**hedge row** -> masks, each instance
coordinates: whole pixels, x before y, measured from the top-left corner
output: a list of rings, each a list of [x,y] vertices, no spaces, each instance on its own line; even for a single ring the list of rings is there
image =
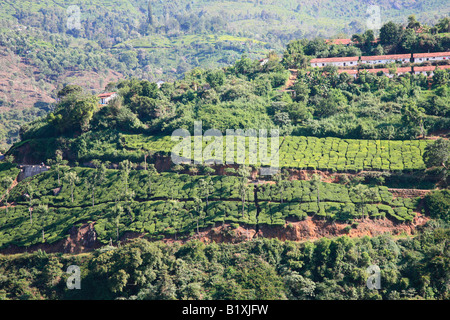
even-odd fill
[[[134,191],[133,199],[137,201],[145,201],[163,199],[193,200],[195,196],[206,200],[199,185],[200,179],[211,179],[211,187],[209,198],[221,200],[241,199],[238,186],[238,176],[194,176],[169,172],[165,172],[149,177],[144,170],[131,170],[128,181],[128,191]],[[89,182],[93,181],[95,170],[90,168],[71,168],[77,173],[79,180],[74,189],[74,202],[71,201],[71,188],[62,178],[63,174],[60,175],[60,181],[58,185],[57,173],[52,170],[23,181],[12,190],[10,200],[25,206],[30,201],[28,197],[24,196],[27,192],[27,185],[31,184],[35,193],[34,198],[39,198],[40,203],[60,207],[73,207],[88,206],[92,204],[92,192],[89,188]],[[104,181],[97,186],[94,193],[95,197],[95,204],[124,200],[125,184],[120,170],[107,169]],[[251,187],[246,194],[246,201],[254,201],[254,193]]]
[[[83,222],[94,221],[98,239],[103,243],[107,243],[111,240],[115,241],[119,232],[119,237],[128,232],[134,232],[158,239],[168,236],[179,236],[193,235],[197,229],[197,218],[199,229],[224,223],[252,225],[262,224],[276,226],[286,226],[286,220],[303,220],[308,216],[313,216],[340,221],[349,221],[363,216],[375,219],[386,217],[400,222],[411,221],[414,216],[413,210],[405,207],[394,207],[383,204],[366,204],[363,209],[357,207],[354,203],[322,202],[307,202],[275,203],[263,201],[258,204],[259,210],[254,202],[246,202],[244,206],[244,215],[242,215],[242,202],[232,201],[210,201],[208,207],[204,202],[201,216],[193,201],[183,201],[173,202],[168,200],[141,202],[122,202],[101,204],[94,207],[76,208],[50,207],[47,213],[35,207],[31,217],[27,206],[20,206],[10,207],[7,215],[4,209],[0,211],[0,248],[10,245],[27,246],[42,243],[52,243],[66,238],[69,231],[73,226],[80,226]],[[120,206],[123,210],[119,214],[116,206]]]
[[[51,243],[64,238],[71,227],[87,221],[96,221],[95,227],[99,238],[103,243],[116,238],[117,233],[132,232],[142,233],[155,238],[171,235],[192,234],[196,232],[199,213],[193,200],[193,196],[198,196],[198,180],[206,177],[170,173],[166,173],[153,177],[152,194],[147,194],[145,182],[147,178],[144,171],[131,171],[128,187],[136,192],[134,197],[127,201],[123,201],[120,196],[124,186],[124,182],[118,170],[107,170],[107,178],[98,189],[96,196],[96,206],[92,206],[89,192],[83,179],[88,179],[95,170],[84,168],[74,168],[82,180],[75,190],[74,203],[71,202],[69,188],[65,184],[58,195],[54,195],[53,191],[58,185],[56,172],[50,171],[22,181],[12,190],[12,197],[17,206],[9,208],[7,214],[5,209],[0,210],[0,247],[11,244],[26,246],[43,242]],[[213,186],[208,205],[202,195],[203,214],[198,220],[199,228],[225,223],[254,225],[258,224],[277,225],[285,225],[287,219],[301,220],[309,216],[313,216],[342,221],[346,221],[363,216],[373,218],[387,217],[399,221],[411,221],[414,216],[413,208],[417,205],[414,200],[401,198],[394,199],[386,187],[374,187],[374,198],[362,204],[360,198],[344,185],[324,183],[319,184],[320,203],[317,203],[317,190],[311,181],[286,181],[282,196],[278,185],[259,185],[257,189],[258,203],[255,203],[253,188],[249,189],[242,216],[242,207],[237,186],[237,177],[221,176],[212,176]],[[37,199],[30,214],[26,193],[28,184],[32,185],[34,190],[33,198]],[[124,209],[117,221],[117,204]],[[39,204],[48,204],[48,211],[44,210]]]
[[[326,170],[341,172],[347,171],[356,172],[363,170],[396,171],[411,170],[421,170],[425,168],[422,156],[426,145],[431,142],[424,140],[407,140],[403,141],[375,140],[342,139],[330,137],[324,138],[297,136],[279,137],[281,147],[279,151],[279,165],[283,167]],[[171,141],[170,137],[162,137],[158,138],[141,135],[123,135],[122,140],[125,147],[136,150],[147,149],[169,155],[177,142]],[[245,162],[249,165],[248,152],[248,138],[246,144],[247,156]],[[226,155],[226,140],[224,136],[224,158]],[[270,141],[267,144],[270,158]],[[256,165],[261,165],[259,157]],[[203,142],[203,150],[207,143]],[[191,152],[191,158],[193,154],[193,146]]]
[[[318,193],[316,188],[311,181],[300,180],[284,181],[284,188],[282,189],[276,184],[265,184],[258,186],[258,200],[284,202],[317,202]],[[350,188],[347,185],[319,182],[319,200],[331,202],[346,202],[359,203],[364,200]],[[368,202],[377,203],[381,203],[393,206],[404,207],[411,209],[416,208],[416,199],[398,197],[394,199],[392,193],[389,192],[387,187],[381,186],[376,186],[368,188],[374,192],[374,197]]]
[[[363,170],[383,170],[388,171],[421,170],[425,168],[422,156],[426,146],[429,142],[422,140],[391,141],[385,140],[362,140],[342,139],[329,137],[325,138],[307,137],[296,137],[292,136],[286,138],[280,150],[280,163],[282,167],[289,167],[307,169],[329,170],[341,172],[344,171],[357,172]]]

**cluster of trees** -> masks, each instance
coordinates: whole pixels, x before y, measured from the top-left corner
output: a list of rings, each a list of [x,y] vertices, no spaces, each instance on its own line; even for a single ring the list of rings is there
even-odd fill
[[[294,101],[302,107],[301,115],[305,121],[298,129],[297,134],[321,136],[335,136],[345,138],[386,139],[409,139],[425,134],[427,130],[431,131],[445,128],[448,124],[447,92],[449,83],[449,70],[436,70],[432,78],[432,91],[428,91],[429,85],[426,75],[407,74],[403,76],[395,76],[391,79],[386,76],[361,72],[358,78],[353,80],[348,74],[344,73],[339,74],[335,67],[326,67],[324,71],[328,74],[323,76],[322,71],[317,70],[308,73],[300,71],[299,80],[293,87],[296,94]],[[313,110],[313,117],[307,115],[309,110]],[[290,113],[294,117],[298,111],[294,114]]]
[[[55,81],[62,73],[72,71],[93,71],[101,73],[111,69],[121,72],[126,76],[155,81],[162,77],[156,66],[163,65],[163,70],[185,79],[163,86],[157,97],[148,97],[136,91],[132,106],[129,98],[123,103],[127,108],[119,108],[120,101],[110,111],[108,117],[114,118],[118,115],[122,121],[111,125],[122,129],[144,132],[171,132],[175,128],[190,127],[193,118],[204,120],[204,125],[221,130],[252,126],[263,127],[280,127],[283,132],[305,135],[391,139],[407,139],[429,130],[445,128],[449,124],[440,117],[448,117],[448,71],[436,72],[433,78],[434,94],[421,94],[429,85],[424,75],[407,79],[390,81],[385,77],[367,74],[355,81],[343,74],[325,78],[321,74],[299,75],[303,80],[296,83],[294,99],[275,90],[284,84],[288,76],[286,68],[307,66],[308,57],[344,56],[387,53],[391,50],[403,52],[385,44],[387,37],[401,31],[405,34],[413,30],[420,47],[428,42],[419,37],[430,36],[435,48],[425,47],[417,51],[446,50],[449,46],[445,32],[449,20],[443,17],[433,28],[422,25],[412,17],[405,28],[390,22],[383,26],[382,39],[375,49],[366,46],[372,46],[373,32],[353,36],[359,44],[350,46],[329,45],[322,39],[300,40],[289,43],[280,65],[275,53],[269,54],[269,63],[261,65],[247,57],[238,58],[242,53],[255,51],[259,44],[222,41],[216,40],[200,44],[196,42],[176,45],[172,54],[154,49],[150,55],[144,44],[141,49],[136,49],[127,40],[140,40],[139,33],[160,32],[159,24],[147,2],[139,7],[146,30],[142,32],[142,26],[127,23],[129,29],[120,31],[122,24],[112,26],[106,21],[127,20],[127,16],[119,17],[119,7],[105,13],[105,21],[86,18],[84,32],[97,30],[98,34],[75,35],[89,40],[82,41],[64,33],[64,23],[57,23],[59,15],[67,15],[59,9],[41,9],[36,14],[19,10],[16,17],[24,23],[39,27],[39,21],[55,21],[55,28],[51,22],[47,28],[29,28],[25,30],[9,30],[0,36],[0,44],[19,55],[41,71],[37,76],[50,82]],[[198,15],[199,23],[194,23],[191,10],[166,7],[163,11],[170,19],[177,19],[187,35],[211,32],[205,19],[217,20],[208,15]],[[204,63],[213,66],[235,64],[222,71],[192,69]],[[116,87],[122,91],[141,80],[131,80]],[[1,21],[10,29],[15,26],[10,21]],[[221,120],[213,119],[212,114],[224,114]],[[88,7],[82,7],[83,12],[92,13]],[[217,53],[198,55],[200,51]],[[11,128],[11,137],[18,132]],[[207,31],[195,30],[205,27]]]
[[[391,77],[363,72],[355,80],[345,73],[339,74],[335,67],[325,67],[326,76],[319,70],[308,72],[300,70],[292,93],[279,91],[285,87],[289,74],[275,53],[270,53],[265,64],[244,56],[229,67],[221,69],[195,69],[186,73],[183,80],[162,84],[160,88],[154,83],[144,80],[131,79],[108,84],[107,91],[117,91],[120,97],[98,110],[94,97],[76,92],[68,92],[59,103],[54,111],[46,117],[25,125],[20,132],[22,140],[66,136],[69,140],[83,132],[111,130],[131,133],[160,134],[170,135],[175,129],[183,128],[192,131],[194,120],[203,121],[204,130],[211,128],[220,130],[225,133],[225,129],[279,128],[282,134],[305,135],[322,137],[329,136],[344,138],[383,139],[413,139],[430,131],[448,128],[448,101],[450,95],[449,84],[450,70],[435,70],[430,83],[425,75],[408,75]]]
[[[448,248],[445,244],[449,235],[449,229],[430,224],[418,237],[395,240],[388,236],[354,239],[343,237],[332,239],[324,238],[315,242],[296,243],[287,241],[262,239],[236,244],[207,244],[197,241],[192,241],[182,244],[151,243],[144,240],[134,241],[119,247],[104,247],[89,255],[75,256],[48,254],[41,251],[26,254],[10,259],[6,257],[0,257],[0,272],[9,275],[0,277],[0,297],[4,299],[124,299],[135,300],[156,299],[160,300],[181,299],[233,299],[271,300],[288,299],[313,300],[384,299],[389,300],[418,299],[448,299]],[[78,265],[81,270],[81,290],[68,290],[65,282],[70,274],[65,273],[69,265]],[[381,289],[368,289],[366,284],[369,274],[366,268],[375,263],[381,270]]]
[[[374,34],[372,30],[368,30],[361,34],[353,34],[352,39],[357,47],[361,49],[364,55],[396,54],[399,53],[411,53],[432,52],[447,51],[450,45],[450,38],[448,34],[450,22],[450,17],[441,18],[434,26],[430,26],[423,24],[416,20],[415,15],[408,16],[406,25],[401,24],[390,21],[384,24],[379,31],[379,41],[376,41]]]
[[[415,19],[414,15],[408,17],[408,22],[405,26],[401,24],[390,21],[384,24],[380,29],[378,39],[373,30],[369,29],[361,34],[355,34],[351,35],[352,45],[336,44],[331,44],[326,40],[322,38],[293,40],[287,45],[283,55],[283,66],[291,68],[305,68],[309,66],[308,61],[311,57],[322,58],[335,57],[358,56],[409,53],[436,52],[448,51],[450,47],[450,37],[448,34],[449,30],[450,18],[446,17],[442,18],[433,26],[423,25]]]
[[[19,140],[19,132],[21,127],[27,123],[36,119],[37,118],[42,117],[46,114],[46,110],[41,109],[37,108],[27,108],[29,109],[15,110],[6,111],[0,113],[0,153],[5,153],[8,147]]]
[[[88,95],[81,95],[77,92],[68,92],[57,105],[55,110],[44,119],[40,119],[23,127],[21,131],[22,139],[51,137],[57,135],[72,135],[89,130],[116,129],[150,133],[168,133],[181,127],[192,129],[194,119],[203,120],[207,128],[215,127],[220,130],[242,128],[251,125],[261,127],[275,127],[266,111],[267,98],[274,94],[274,88],[282,87],[290,74],[279,65],[275,55],[271,55],[269,63],[263,65],[244,56],[234,65],[223,70],[210,70],[196,69],[186,74],[185,79],[171,83],[164,83],[159,89],[155,84],[145,80],[124,80],[108,86],[108,90],[117,90],[121,97],[95,113],[94,98]],[[216,115],[220,113],[224,116],[219,119]],[[256,121],[255,116],[261,119]]]

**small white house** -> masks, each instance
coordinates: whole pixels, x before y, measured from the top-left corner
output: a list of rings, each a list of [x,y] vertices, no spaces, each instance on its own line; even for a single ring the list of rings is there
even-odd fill
[[[109,104],[110,101],[116,97],[117,97],[117,93],[115,92],[112,92],[108,93],[104,93],[97,96],[100,98],[100,103],[101,105],[105,105]]]

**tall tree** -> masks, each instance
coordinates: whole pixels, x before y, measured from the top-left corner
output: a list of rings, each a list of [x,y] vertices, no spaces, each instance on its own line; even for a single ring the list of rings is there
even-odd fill
[[[93,208],[95,205],[95,192],[97,187],[103,183],[106,177],[106,166],[103,164],[98,160],[93,160],[92,163],[94,165],[95,169],[88,184],[91,190],[92,204]]]
[[[440,138],[433,143],[428,145],[427,146],[423,154],[423,158],[424,162],[428,168],[435,167],[441,167],[445,169],[448,169],[450,165],[450,141]]]
[[[206,203],[206,208],[208,208],[209,204],[209,198],[210,194],[214,191],[214,186],[212,181],[210,177],[205,178],[207,179],[201,179],[199,180],[199,184],[200,192],[201,196],[205,197]]]
[[[74,201],[74,189],[76,185],[79,181],[79,178],[76,171],[69,171],[64,175],[63,180],[64,181],[68,184],[70,188],[71,200],[72,204]]]
[[[391,21],[382,26],[380,29],[380,43],[384,45],[397,45],[400,39],[401,35],[401,31],[402,27],[398,25]]]
[[[365,185],[361,184],[356,184],[358,185],[353,186],[351,190],[355,195],[359,201],[355,203],[357,204],[356,205],[359,209],[362,215],[363,221],[366,217],[365,216],[365,208],[367,203],[373,201],[376,197],[376,192],[372,189]]]
[[[154,164],[149,164],[146,169],[147,176],[148,190],[148,195],[151,196],[152,190],[152,180],[153,176],[158,175],[158,172]]]
[[[147,21],[150,26],[153,26],[154,21],[153,20],[153,16],[151,2],[152,1],[148,0],[148,8],[147,17]]]
[[[238,186],[239,190],[239,193],[241,197],[242,203],[242,217],[244,217],[245,209],[245,197],[249,188],[248,183],[248,178],[251,172],[250,168],[244,165],[241,165],[238,169],[237,174],[238,172],[239,180]]]
[[[181,208],[180,202],[177,200],[168,200],[166,203],[169,212],[169,216],[171,220],[172,226],[175,232],[174,237],[175,235],[175,240],[177,240],[177,234],[179,231],[182,224],[181,221],[180,216],[181,216],[180,212]]]
[[[112,210],[113,214],[113,218],[115,229],[116,235],[116,239],[117,243],[119,241],[120,231],[120,220],[124,212],[124,211],[123,207],[119,204],[116,201],[115,205]]]
[[[410,102],[406,103],[402,111],[403,115],[402,114],[402,119],[403,123],[417,129],[418,133],[419,133],[424,137],[425,137],[426,131],[424,125],[424,121],[425,111],[423,108],[419,107],[415,101]],[[416,137],[411,137],[414,138]]]
[[[55,155],[55,159],[51,159],[47,160],[47,163],[57,172],[57,176],[58,186],[62,185],[61,184],[60,180],[61,172],[63,172],[68,168],[67,163],[68,165],[68,160],[63,160],[63,152],[60,150],[56,150]]]
[[[280,203],[283,204],[283,198],[284,192],[288,186],[288,182],[287,180],[289,176],[286,170],[281,171],[283,172],[278,172],[275,176],[274,178],[276,182],[276,189],[280,197]]]
[[[191,210],[190,212],[191,218],[195,219],[196,223],[197,235],[199,235],[199,220],[204,218],[205,217],[205,213],[203,209],[203,205],[202,200],[198,197],[194,197],[194,205],[193,210]],[[193,217],[192,212],[193,211],[195,214],[195,218]]]
[[[320,191],[321,179],[319,175],[317,174],[313,174],[311,178],[311,183],[313,188],[316,190],[317,202],[318,207],[320,208]]]
[[[13,182],[13,180],[12,178],[7,176],[7,177],[2,178],[0,181],[0,186],[5,190],[2,196],[2,198],[5,204],[6,209],[6,213],[8,213],[8,201],[10,194],[10,189]]]
[[[24,195],[28,204],[28,208],[30,220],[30,223],[32,226],[33,222],[33,214],[34,206],[36,202],[36,199],[34,198],[35,194],[35,190],[33,185],[31,183],[27,183],[26,187],[25,188],[25,193]]]
[[[133,165],[129,160],[125,160],[121,162],[120,162],[119,166],[121,170],[121,173],[120,173],[122,181],[123,181],[125,190],[124,191],[124,197],[127,197],[128,195],[129,181],[129,176]]]

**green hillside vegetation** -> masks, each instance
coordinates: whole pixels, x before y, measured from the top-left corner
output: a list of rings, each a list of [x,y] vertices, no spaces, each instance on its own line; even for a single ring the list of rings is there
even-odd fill
[[[0,198],[4,198],[7,191],[12,184],[12,182],[17,176],[19,172],[19,169],[14,164],[6,162],[0,162]]]
[[[430,225],[423,234],[414,238],[395,239],[386,235],[370,238],[352,239],[347,237],[300,243],[270,239],[262,239],[236,244],[205,244],[194,240],[182,245],[177,244],[151,243],[141,239],[117,248],[105,247],[90,254],[78,255],[47,254],[41,251],[20,255],[0,256],[0,273],[9,275],[0,281],[0,298],[5,299],[77,299],[87,300],[91,299],[164,300],[176,299],[249,300],[282,300],[286,299],[305,300],[416,300],[428,299],[445,300],[449,299],[447,266],[448,262],[448,230]],[[367,290],[367,267],[375,263],[381,268],[381,290]],[[81,270],[81,290],[67,290],[66,283],[69,276],[66,272],[69,265],[79,265]]]
[[[235,2],[197,2],[193,4],[181,2],[176,5],[152,3],[153,19],[149,22],[147,0],[134,2],[112,1],[106,5],[90,4],[81,5],[81,29],[68,29],[66,7],[73,2],[45,3],[3,1],[0,10],[4,19],[0,20],[0,45],[6,54],[16,55],[24,65],[36,70],[32,76],[37,87],[48,88],[49,96],[56,99],[58,91],[74,80],[73,74],[94,72],[99,79],[113,70],[129,78],[145,79],[152,82],[180,80],[187,77],[186,73],[198,68],[207,69],[224,68],[240,60],[244,54],[253,61],[266,57],[269,51],[283,55],[282,68],[304,68],[311,57],[320,57],[397,53],[447,51],[450,46],[448,27],[449,19],[444,17],[419,20],[412,16],[405,21],[384,23],[378,44],[370,42],[377,35],[365,30],[364,26],[352,21],[347,28],[317,33],[318,27],[303,33],[302,29],[312,26],[297,17],[312,16],[308,21],[333,26],[339,23],[334,15],[331,24],[329,17],[317,17],[330,10],[320,10],[321,4],[309,3],[295,6],[291,3],[243,3],[241,9],[235,9]],[[357,89],[345,75],[318,80],[322,75],[318,72],[310,76],[300,75],[309,87],[313,82],[317,87],[306,93],[311,99],[304,100],[305,92],[301,82],[294,88],[297,96],[294,105],[281,94],[271,97],[271,102],[280,102],[275,105],[256,101],[274,117],[277,111],[282,122],[287,119],[282,113],[288,112],[295,134],[302,135],[374,138],[383,139],[409,139],[417,133],[403,122],[397,109],[406,105],[405,96],[413,97],[426,110],[425,127],[432,131],[447,127],[449,123],[433,117],[448,114],[448,92],[438,88],[449,80],[440,78],[430,92],[416,93],[430,88],[424,76],[399,84],[371,75],[360,77]],[[228,112],[226,119],[238,116],[243,122],[213,123],[218,129],[246,125],[252,121],[228,109],[237,107],[233,97],[218,91],[221,86],[206,91],[201,100],[210,108],[195,108],[193,116],[204,119],[212,112]],[[16,119],[21,124],[42,115],[40,111],[31,117],[25,114],[5,122],[0,144],[9,146],[17,139]],[[258,80],[271,80],[272,87],[261,81],[253,89],[259,97],[280,87],[281,75],[271,75]],[[326,44],[324,38],[330,38],[344,29],[340,36],[359,41],[350,46]],[[384,3],[380,5],[387,10],[383,16],[393,14],[398,10],[412,10],[415,5],[392,8],[390,4]],[[0,105],[12,110],[18,98],[6,95],[0,101]],[[256,80],[255,65],[248,69],[236,74],[247,75],[247,80]],[[199,99],[192,95],[178,97],[185,104]],[[355,2],[355,9],[348,10],[353,14],[365,9]],[[235,94],[248,96],[250,101],[256,98],[239,89]],[[340,90],[344,97],[339,92],[320,89],[321,85]],[[367,108],[357,108],[362,102],[352,98],[359,95]],[[337,16],[349,14],[337,5]],[[230,101],[214,109],[210,106],[224,100]],[[266,66],[265,73],[280,72],[281,68],[269,70]],[[370,105],[387,112],[371,112]],[[36,105],[48,105],[48,101],[34,101]],[[180,113],[191,114],[190,110],[178,110],[177,119]],[[269,125],[265,118],[255,124]],[[106,91],[115,88],[103,82]],[[159,131],[172,130],[160,124]],[[18,72],[14,72],[9,80],[13,82]],[[395,46],[388,38],[395,35]],[[440,4],[435,3],[430,8],[438,8]],[[378,107],[385,103],[390,103],[384,108]],[[366,19],[365,13],[359,18]],[[341,110],[346,103],[348,108]]]
[[[145,170],[108,170],[94,169],[83,168],[63,169],[58,184],[58,171],[53,170],[25,180],[12,190],[9,198],[15,205],[11,208],[2,210],[0,233],[0,247],[6,247],[10,245],[29,246],[40,243],[52,243],[65,238],[69,229],[87,221],[96,221],[95,228],[99,240],[107,245],[112,238],[116,243],[125,232],[141,233],[151,238],[160,239],[165,236],[178,236],[182,238],[193,235],[201,229],[226,224],[285,226],[288,220],[293,221],[303,220],[309,216],[335,221],[350,222],[354,219],[391,219],[397,222],[411,222],[415,215],[413,211],[417,206],[417,199],[394,198],[386,187],[374,187],[321,183],[317,184],[313,181],[285,181],[276,185],[247,186],[243,195],[239,176],[195,176],[166,172],[158,174]],[[209,183],[209,188],[202,186],[205,181]],[[76,179],[70,178],[73,173]]]
[[[0,45],[5,55],[33,68],[27,71],[36,83],[54,85],[55,104],[36,103],[31,110],[16,111],[14,101],[5,95],[0,102],[0,152],[6,156],[0,163],[0,249],[5,255],[0,255],[0,299],[340,299],[449,299],[448,247],[450,195],[448,191],[450,156],[450,69],[434,70],[433,76],[409,74],[388,76],[361,71],[356,79],[334,67],[309,68],[310,58],[438,51],[450,51],[450,21],[446,1],[395,3],[380,1],[384,23],[378,35],[365,28],[367,4],[351,0],[344,5],[335,1],[191,1],[97,0],[84,3],[77,1],[0,1]],[[248,153],[244,165],[175,164],[169,159],[175,143],[170,135],[181,128],[193,135],[195,122],[202,122],[202,133],[214,128],[225,137],[227,130],[279,129],[279,173],[271,176],[259,176],[259,169],[268,163],[250,163]],[[98,93],[70,83],[57,83],[60,75],[81,72],[107,74],[113,70],[124,74],[124,79],[104,84],[105,92],[116,92],[119,96],[105,105],[99,105]],[[82,245],[69,236],[87,224],[94,227],[96,244],[81,255],[49,254],[44,250],[62,250],[64,245]],[[315,235],[346,233],[350,236],[295,242],[261,238],[261,234],[282,238],[308,224],[328,226]],[[70,291],[65,287],[67,265],[81,266],[83,290]],[[374,264],[381,268],[382,290],[366,290],[367,267]],[[15,183],[22,165],[39,163],[50,166],[49,170]],[[67,24],[70,3],[81,9],[81,28],[71,29]],[[371,227],[391,228],[396,235],[350,238],[371,231]],[[354,40],[350,46],[328,44],[324,38],[346,38]],[[234,244],[214,243],[214,235],[229,240]],[[387,178],[392,184],[406,189],[388,189]],[[207,150],[212,142],[203,141],[202,150]],[[375,66],[396,69],[397,64]],[[361,222],[369,228],[355,231]],[[18,70],[4,84],[16,79]],[[37,252],[15,255],[9,253],[33,251]],[[427,190],[416,190],[417,186],[427,186]]]
[[[56,149],[62,149],[72,161],[96,158],[106,161],[120,161],[135,154],[134,162],[143,155],[135,152],[137,145],[157,151],[168,151],[168,146],[160,147],[150,136],[170,136],[174,130],[182,128],[193,133],[194,121],[202,121],[203,130],[218,129],[225,135],[226,129],[279,129],[282,136],[290,136],[280,150],[286,155],[280,160],[287,166],[298,167],[325,167],[336,170],[387,169],[398,171],[424,169],[419,156],[423,152],[426,142],[413,141],[395,142],[382,140],[410,140],[434,131],[449,128],[448,107],[450,70],[436,70],[430,84],[424,75],[409,75],[389,77],[371,74],[353,80],[346,73],[338,74],[336,69],[329,68],[326,78],[319,71],[301,72],[293,88],[295,96],[283,90],[289,75],[275,54],[270,54],[266,64],[243,57],[230,67],[210,70],[196,69],[186,74],[183,80],[163,84],[159,89],[156,84],[145,80],[124,80],[109,85],[108,90],[117,90],[121,98],[100,108],[88,103],[94,99],[86,95],[64,98],[50,114],[22,127],[20,134],[22,142],[32,148],[34,161],[45,161],[53,156]],[[319,159],[307,149],[304,161],[290,157],[298,147],[304,145],[316,148],[323,142],[326,148]],[[381,140],[377,142],[349,141],[334,140],[330,138]],[[16,146],[11,151],[21,162]],[[326,137],[320,141],[309,136]],[[86,113],[82,117],[76,116],[76,112]],[[67,108],[72,109],[73,117],[68,113]],[[148,139],[157,145],[149,145]],[[347,147],[345,155],[340,152]],[[58,122],[62,116],[66,121]]]

